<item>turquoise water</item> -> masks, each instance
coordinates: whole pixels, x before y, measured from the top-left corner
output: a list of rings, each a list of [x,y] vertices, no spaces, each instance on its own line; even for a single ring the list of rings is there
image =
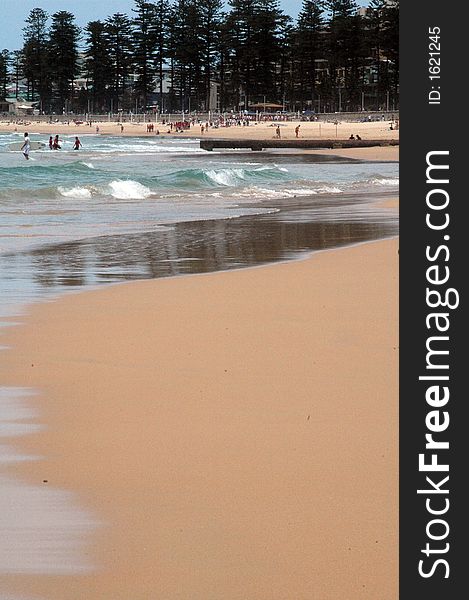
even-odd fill
[[[137,243],[125,236],[162,233],[152,243],[170,254],[174,262],[196,258],[187,255],[187,240],[174,242],[171,232],[181,232],[181,224],[224,222],[248,218],[272,217],[285,223],[292,219],[320,223],[385,223],[390,216],[371,208],[371,200],[386,193],[395,194],[398,188],[398,165],[394,163],[311,163],[309,159],[293,153],[240,152],[208,153],[200,149],[198,140],[158,137],[148,138],[114,137],[79,133],[83,148],[79,151],[72,151],[74,136],[62,136],[62,149],[58,151],[42,150],[32,151],[30,161],[25,160],[20,152],[11,150],[10,145],[22,140],[22,133],[0,134],[0,272],[2,276],[3,310],[37,299],[59,289],[50,283],[49,265],[55,261],[63,271],[59,274],[54,266],[54,280],[76,282],[70,285],[92,284],[126,278],[152,276],[147,270],[136,266]],[[84,278],[85,267],[76,265],[75,255],[62,251],[63,245],[93,243],[104,238],[112,240],[113,251],[106,250],[107,272],[100,278],[98,272]],[[186,226],[183,234],[192,241],[205,242],[198,237],[215,235],[200,228],[189,231]],[[126,243],[132,248],[131,267],[123,259]],[[31,132],[31,140],[47,143],[48,137]],[[232,263],[243,267],[243,259],[234,257]],[[272,259],[281,259],[282,255],[276,252]],[[102,252],[102,242],[94,254]],[[361,235],[348,241],[363,240]]]

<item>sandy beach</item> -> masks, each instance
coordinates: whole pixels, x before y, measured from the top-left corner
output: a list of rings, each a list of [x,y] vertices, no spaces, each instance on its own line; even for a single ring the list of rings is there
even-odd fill
[[[79,294],[34,307],[21,326],[10,328],[1,343],[12,348],[0,356],[1,385],[31,387],[41,392],[32,400],[46,429],[10,442],[23,454],[43,456],[40,460],[13,465],[8,472],[26,482],[71,491],[102,526],[95,530],[86,552],[96,571],[81,575],[4,575],[4,590],[49,600],[146,600],[153,598],[168,600],[336,600],[340,598],[394,600],[397,596],[398,427],[397,374],[398,241],[388,240],[316,254],[305,260],[245,270],[125,284]]]
[[[158,129],[160,137],[195,138],[240,139],[274,139],[277,122],[264,122],[254,123],[246,127],[238,126],[210,128],[202,134],[200,125],[194,125],[190,129],[177,134],[171,131],[168,126],[161,123],[155,123],[155,133],[146,133],[146,124],[125,122],[123,133],[118,122],[104,120],[100,122],[93,122],[92,128],[85,124],[75,125],[71,120],[69,125],[60,121],[52,124],[36,122],[21,124],[5,121],[0,121],[0,132],[10,132],[14,131],[44,134],[47,138],[51,135],[59,134],[78,135],[95,134],[98,125],[100,135],[114,135],[155,137]],[[340,117],[332,114],[329,122],[280,122],[281,139],[295,139],[295,127],[300,124],[299,139],[330,139],[347,140],[351,134],[359,134],[363,140],[370,139],[399,139],[399,130],[390,130],[390,121],[367,123],[340,121]],[[332,122],[338,117],[339,121],[337,126]]]

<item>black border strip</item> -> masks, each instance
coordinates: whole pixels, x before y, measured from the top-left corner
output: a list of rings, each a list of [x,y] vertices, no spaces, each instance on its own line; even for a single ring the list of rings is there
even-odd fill
[[[465,332],[463,326],[467,265],[465,209],[469,201],[462,183],[468,169],[464,163],[469,152],[465,133],[467,104],[463,90],[466,84],[467,3],[405,0],[400,4],[400,180],[401,184],[400,255],[400,600],[450,600],[465,597],[466,547],[467,520],[464,513],[467,502],[464,493],[467,469],[464,456],[469,455],[465,442],[469,437],[465,415],[468,402],[464,379],[466,364]],[[460,305],[456,308],[429,307],[426,288],[439,291],[443,295],[451,288],[450,303]],[[438,464],[449,464],[449,471],[419,471],[419,455],[423,452],[427,465],[435,452]],[[439,386],[430,400],[440,398],[446,385],[450,395],[448,402],[429,404],[426,393],[430,386]],[[427,433],[433,433],[432,439],[449,442],[449,449],[425,449]],[[441,58],[441,78],[430,80],[429,75],[430,58]],[[447,332],[436,331],[436,318],[425,319],[432,313],[446,313],[438,323],[449,324]],[[440,28],[439,47],[430,47],[429,28]],[[430,162],[449,165],[449,170],[435,169],[426,174],[427,158]],[[426,222],[428,213],[431,224],[443,224],[448,214],[448,227],[433,230]],[[448,354],[428,355],[427,342],[433,349],[448,350]],[[419,380],[419,376],[448,376],[449,380]],[[440,279],[449,272],[447,283],[429,283],[428,277]],[[443,426],[448,417],[450,426],[440,432],[432,432],[429,427]],[[440,210],[429,207],[427,202],[445,204],[449,205]],[[448,340],[438,339],[429,341],[432,336],[447,336]],[[427,157],[433,151],[449,153]],[[416,493],[420,489],[427,489],[434,493]],[[430,514],[429,510],[442,511],[440,515]],[[430,301],[436,303],[437,295],[433,294]],[[449,368],[431,368],[436,364]]]

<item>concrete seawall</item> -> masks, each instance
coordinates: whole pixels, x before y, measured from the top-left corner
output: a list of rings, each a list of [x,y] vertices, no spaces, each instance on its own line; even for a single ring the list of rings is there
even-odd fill
[[[400,141],[395,139],[381,140],[346,140],[332,139],[310,140],[299,139],[291,140],[239,140],[217,139],[200,140],[200,148],[209,151],[216,149],[250,149],[254,151],[260,151],[264,149],[274,148],[291,149],[323,149],[346,148],[362,148],[380,146],[398,146]]]

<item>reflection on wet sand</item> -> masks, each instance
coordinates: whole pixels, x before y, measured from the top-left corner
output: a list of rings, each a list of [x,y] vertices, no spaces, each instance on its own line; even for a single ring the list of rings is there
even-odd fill
[[[41,298],[65,289],[128,280],[174,276],[185,274],[203,273],[257,265],[296,258],[303,253],[333,248],[397,235],[398,226],[397,214],[393,211],[375,208],[376,195],[366,197],[362,195],[322,196],[290,200],[288,207],[279,203],[275,213],[222,220],[186,222],[159,228],[152,232],[138,234],[107,236],[42,247],[34,250],[0,257],[0,261],[8,294],[8,281],[20,277],[25,279],[25,294]],[[12,301],[30,301],[30,297],[22,299],[15,297]],[[383,193],[379,198],[388,198],[389,194]]]

